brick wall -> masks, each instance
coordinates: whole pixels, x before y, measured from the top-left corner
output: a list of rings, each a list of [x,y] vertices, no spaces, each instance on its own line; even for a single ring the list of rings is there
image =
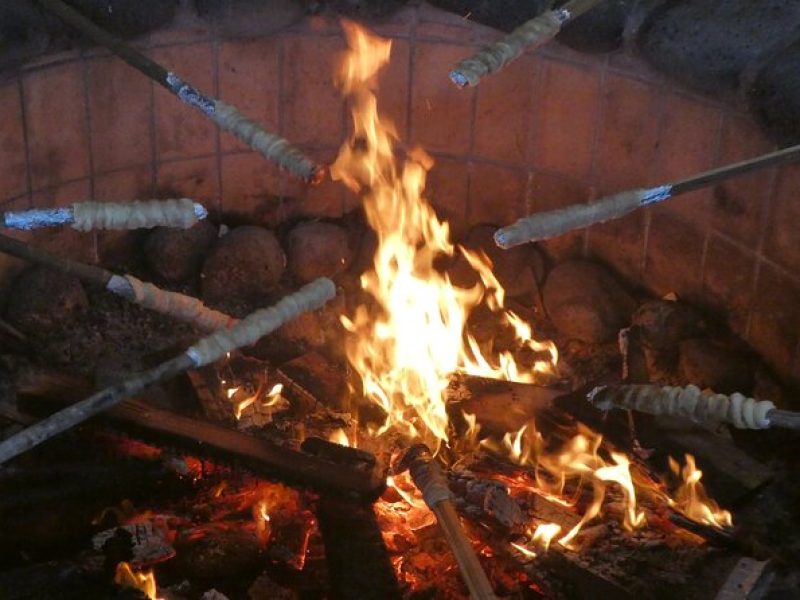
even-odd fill
[[[476,223],[505,224],[524,214],[589,200],[614,191],[661,182],[769,150],[771,145],[743,113],[679,90],[623,54],[599,57],[578,54],[554,44],[527,56],[474,89],[458,90],[447,79],[448,66],[498,34],[424,5],[407,9],[373,29],[394,39],[392,62],[383,75],[379,104],[405,139],[428,149],[438,162],[429,176],[428,197],[459,235]],[[122,199],[170,194],[188,195],[206,203],[215,212],[255,215],[267,224],[299,216],[338,217],[356,202],[340,186],[328,183],[309,191],[116,59],[99,49],[49,57],[0,85],[0,197],[4,209],[65,204],[81,199]],[[800,211],[800,167],[788,167],[741,178],[548,243],[548,250],[557,257],[589,255],[606,261],[630,281],[660,295],[672,291],[717,310],[785,376],[800,380],[800,250],[796,232]],[[157,33],[140,44],[148,53],[200,87],[232,103],[322,160],[332,160],[347,128],[347,112],[331,81],[335,56],[345,46],[337,23],[316,18],[266,39],[217,40],[211,31],[196,28]],[[66,230],[38,232],[30,236],[33,242],[88,261],[98,261],[121,234],[82,235]],[[0,269],[8,275],[18,263],[0,256]]]

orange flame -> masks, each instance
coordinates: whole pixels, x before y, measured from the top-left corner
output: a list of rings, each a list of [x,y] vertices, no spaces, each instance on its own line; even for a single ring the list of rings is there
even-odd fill
[[[701,482],[703,472],[696,468],[694,457],[690,454],[685,454],[686,463],[682,470],[677,462],[670,456],[669,465],[674,474],[682,476],[683,482],[676,492],[674,500],[669,500],[669,504],[691,519],[704,524],[719,528],[729,528],[733,525],[731,512],[721,508],[713,499],[709,498]]]
[[[157,587],[155,577],[152,571],[142,572],[135,572],[127,562],[120,562],[117,566],[115,571],[114,582],[120,586],[133,588],[139,590],[151,600],[157,600]]]

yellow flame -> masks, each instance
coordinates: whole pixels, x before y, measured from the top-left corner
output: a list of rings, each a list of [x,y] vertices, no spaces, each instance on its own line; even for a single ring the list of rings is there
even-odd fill
[[[536,559],[538,555],[534,551],[529,549],[522,545],[512,542],[511,541],[510,545],[520,552],[523,558],[530,560]]]
[[[350,50],[345,54],[340,71],[340,86],[352,108],[353,132],[331,168],[331,175],[361,195],[368,224],[377,233],[378,243],[372,270],[362,275],[361,286],[375,301],[375,310],[362,305],[341,321],[349,334],[346,348],[349,361],[361,378],[364,395],[382,407],[388,417],[376,435],[392,428],[410,437],[418,437],[436,447],[448,439],[448,418],[445,408],[445,390],[453,373],[458,371],[492,377],[533,379],[533,373],[520,372],[510,355],[490,361],[481,355],[474,340],[464,340],[468,315],[487,292],[487,303],[498,311],[503,303],[503,290],[491,272],[491,263],[484,257],[465,251],[468,262],[478,271],[484,284],[468,290],[458,288],[433,265],[438,256],[455,254],[447,222],[440,221],[423,194],[427,172],[434,162],[421,148],[410,149],[404,161],[395,157],[396,132],[393,126],[379,117],[374,92],[376,75],[388,61],[392,44],[345,20],[343,26]]]
[[[704,487],[700,481],[703,475],[702,471],[696,468],[694,457],[690,454],[685,455],[686,462],[682,470],[679,465],[671,456],[668,460],[671,469],[676,475],[680,474],[683,481],[675,494],[675,498],[669,500],[669,504],[691,519],[704,524],[719,528],[728,528],[733,526],[732,516],[730,512],[721,508],[714,500],[708,497]]]
[[[345,432],[342,428],[338,428],[331,432],[328,439],[332,442],[340,445],[348,447],[350,446],[350,442]]]
[[[593,475],[601,481],[612,482],[616,482],[621,486],[625,500],[626,507],[623,524],[626,529],[631,530],[641,527],[645,522],[645,516],[643,512],[637,512],[636,505],[636,495],[630,471],[630,462],[625,455],[617,452],[611,452],[611,457],[615,464],[606,466],[596,470]]]
[[[114,581],[118,585],[133,588],[139,590],[151,600],[157,600],[157,587],[155,577],[152,571],[142,572],[135,572],[127,562],[119,562],[116,567]]]
[[[545,552],[547,551],[552,541],[561,531],[561,526],[555,523],[542,523],[537,526],[532,536],[532,542],[541,546]]]

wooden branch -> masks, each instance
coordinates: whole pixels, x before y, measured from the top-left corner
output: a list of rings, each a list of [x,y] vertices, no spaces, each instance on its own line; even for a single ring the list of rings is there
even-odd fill
[[[121,58],[128,64],[165,88],[185,103],[199,110],[218,125],[263,155],[306,181],[319,182],[324,174],[324,168],[313,161],[286,140],[261,128],[241,115],[235,108],[201,92],[179,77],[125,43],[120,39],[97,26],[79,12],[60,0],[36,0],[42,5],[92,41],[107,48]]]
[[[494,237],[498,246],[506,249],[523,243],[543,240],[558,236],[573,230],[619,218],[639,208],[663,201],[678,195],[716,184],[728,179],[750,172],[800,160],[800,144],[748,160],[703,172],[681,180],[654,187],[627,191],[603,198],[595,202],[575,205],[560,209],[529,215],[506,227],[497,230]]]
[[[166,380],[191,368],[209,364],[223,357],[228,352],[253,343],[303,312],[318,308],[335,295],[335,287],[329,279],[320,278],[283,299],[273,307],[256,311],[230,329],[221,331],[201,340],[179,355],[155,367],[99,392],[84,400],[62,410],[0,443],[0,465],[57,435],[116,405],[157,382]]]

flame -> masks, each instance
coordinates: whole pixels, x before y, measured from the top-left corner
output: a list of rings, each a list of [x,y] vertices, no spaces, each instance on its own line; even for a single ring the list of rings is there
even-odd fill
[[[157,589],[155,577],[152,571],[142,572],[135,572],[127,562],[121,562],[117,564],[114,577],[114,582],[118,585],[133,588],[140,591],[151,600],[157,600]]]
[[[331,432],[328,439],[332,442],[340,445],[348,447],[350,446],[350,442],[345,432],[342,428],[338,428]]]
[[[262,499],[253,506],[253,512],[256,529],[256,534],[260,544],[265,547],[271,536],[270,517],[268,511],[268,505],[266,500]]]
[[[532,536],[532,541],[541,545],[544,551],[547,551],[552,541],[561,531],[561,526],[555,523],[542,523],[537,526]]]
[[[669,500],[669,504],[691,519],[704,524],[719,528],[728,528],[733,527],[732,516],[730,512],[721,508],[713,499],[709,498],[701,482],[703,472],[696,468],[694,457],[690,454],[685,455],[686,462],[683,468],[670,456],[669,465],[674,474],[682,476],[683,482],[675,493],[675,498]]]
[[[378,435],[392,429],[413,438],[420,438],[435,447],[448,440],[448,422],[444,394],[453,373],[458,371],[492,377],[532,379],[535,375],[518,368],[510,354],[490,361],[482,356],[474,339],[464,339],[468,315],[486,294],[488,305],[500,311],[505,293],[493,275],[487,257],[461,249],[470,264],[478,271],[483,284],[467,290],[456,287],[433,263],[440,256],[453,256],[457,249],[451,242],[448,222],[440,221],[423,194],[427,172],[434,165],[431,157],[418,147],[408,151],[403,161],[394,155],[397,136],[394,126],[379,117],[374,91],[377,72],[389,61],[391,42],[375,36],[351,22],[341,22],[350,48],[344,57],[338,81],[352,108],[353,132],[331,168],[331,175],[362,196],[367,220],[379,240],[372,269],[361,277],[361,286],[375,301],[376,309],[359,306],[353,315],[341,317],[345,329],[350,333],[346,346],[349,361],[361,378],[365,397],[381,406],[387,415],[384,425],[374,433]]]

